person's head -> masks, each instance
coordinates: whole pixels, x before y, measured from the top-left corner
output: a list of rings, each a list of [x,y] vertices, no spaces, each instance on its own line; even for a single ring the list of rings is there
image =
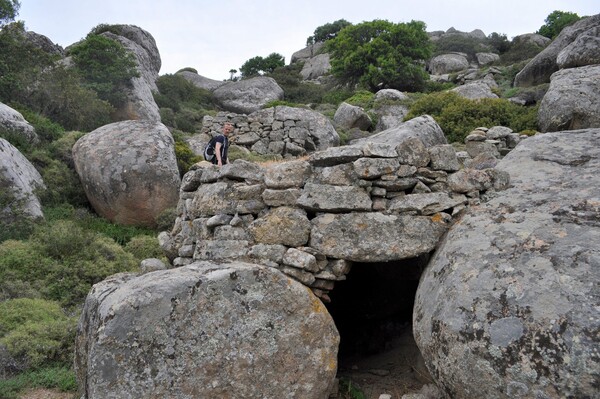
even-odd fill
[[[223,127],[223,134],[226,136],[228,136],[233,132],[234,128],[232,124],[228,122],[226,122]]]

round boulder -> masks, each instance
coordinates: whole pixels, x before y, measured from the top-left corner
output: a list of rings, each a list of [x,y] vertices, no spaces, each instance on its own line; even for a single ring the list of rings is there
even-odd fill
[[[258,110],[271,101],[278,100],[282,100],[284,96],[283,90],[273,78],[260,76],[235,82],[229,82],[215,89],[213,93],[215,100],[225,109],[232,112],[248,114]]]
[[[73,156],[76,170],[82,183],[88,199],[98,214],[114,222],[127,225],[154,226],[156,217],[165,209],[176,206],[178,199],[180,180],[174,148],[174,141],[168,129],[161,123],[146,121],[123,121],[103,126],[82,137],[73,147]]]
[[[448,397],[457,399],[476,398],[597,398],[600,373],[598,353],[600,320],[598,316],[600,269],[600,180],[596,177],[600,164],[600,128],[532,136],[523,141],[498,164],[497,169],[510,175],[511,188],[499,192],[487,203],[472,208],[450,230],[422,275],[416,295],[413,319],[414,336],[431,374]]]
[[[600,65],[588,65],[590,66],[560,70],[552,75],[550,85],[540,104],[538,115],[538,125],[542,132],[580,129],[600,126]]]
[[[30,123],[26,121],[21,113],[3,103],[0,102],[0,128],[12,134],[22,138],[28,143],[33,144],[39,142],[39,138],[35,131],[35,129]]]
[[[117,275],[95,285],[87,297],[78,328],[76,342],[75,369],[82,393],[87,399],[108,398],[287,398],[320,399],[328,397],[332,389],[337,369],[338,332],[331,317],[322,303],[302,284],[287,277],[276,269],[241,262],[218,265],[208,262],[197,262],[184,267],[147,273],[138,277],[131,275]]]
[[[443,54],[435,57],[430,61],[429,65],[429,69],[433,75],[439,75],[451,73],[465,70],[469,67],[469,63],[465,55],[461,54],[452,53],[450,54]]]
[[[365,112],[363,108],[349,104],[345,102],[342,102],[337,109],[333,119],[335,124],[342,129],[347,130],[354,128],[357,128],[361,130],[368,130],[372,123],[371,119],[367,113]]]

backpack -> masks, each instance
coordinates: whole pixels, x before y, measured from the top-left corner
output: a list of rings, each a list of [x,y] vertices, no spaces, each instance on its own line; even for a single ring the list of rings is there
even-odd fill
[[[214,136],[216,137],[212,137],[206,146],[204,150],[204,151],[203,155],[206,161],[212,162],[212,161],[215,156],[215,147],[217,140],[218,136]]]

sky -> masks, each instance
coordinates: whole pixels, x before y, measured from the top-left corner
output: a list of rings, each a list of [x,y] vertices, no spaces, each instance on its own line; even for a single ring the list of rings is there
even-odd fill
[[[380,18],[396,23],[418,20],[426,23],[428,31],[445,31],[452,27],[465,33],[479,28],[487,35],[493,32],[507,35],[509,40],[518,35],[537,31],[544,23],[545,18],[555,10],[573,12],[581,16],[600,14],[600,0],[425,0],[295,0],[120,0],[20,0],[21,6],[17,20],[23,21],[27,30],[46,36],[55,43],[66,47],[82,39],[98,24],[126,24],[135,25],[149,32],[155,39],[163,64],[158,75],[172,74],[183,68],[190,67],[196,69],[201,76],[217,80],[229,79],[231,69],[238,69],[249,59],[256,56],[265,57],[274,52],[283,55],[288,65],[293,53],[305,47],[307,37],[311,36],[317,27],[342,19],[355,24]]]

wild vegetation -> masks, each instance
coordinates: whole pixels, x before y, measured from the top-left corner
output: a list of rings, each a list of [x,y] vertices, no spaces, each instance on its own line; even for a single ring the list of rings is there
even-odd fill
[[[2,0],[0,4],[0,101],[18,110],[35,128],[41,142],[34,146],[0,128],[0,136],[15,145],[40,172],[47,187],[40,195],[45,216],[41,223],[19,216],[19,202],[0,190],[0,210],[11,208],[11,218],[0,217],[0,374],[0,398],[15,398],[27,387],[44,386],[74,392],[75,382],[71,366],[76,323],[85,297],[92,285],[117,272],[136,271],[142,259],[163,256],[156,239],[158,230],[153,230],[115,225],[97,216],[88,202],[74,168],[71,149],[77,139],[95,128],[115,121],[114,110],[123,100],[122,94],[137,73],[132,57],[119,43],[100,34],[116,28],[100,24],[81,42],[68,50],[74,65],[64,66],[60,54],[41,50],[28,40],[22,23],[7,24],[17,16],[20,4],[17,0]],[[433,116],[451,141],[462,141],[471,129],[478,126],[506,125],[516,131],[535,130],[535,108],[516,105],[505,99],[516,92],[509,84],[524,62],[542,49],[506,39],[506,35],[493,33],[483,42],[457,37],[430,44],[423,22],[397,23],[379,20],[354,25],[342,19],[317,28],[307,40],[308,44],[323,42],[331,55],[334,78],[320,84],[303,81],[300,72],[302,64],[284,65],[283,57],[277,53],[248,60],[240,69],[243,78],[264,74],[274,78],[285,91],[285,105],[310,107],[331,117],[342,100],[371,110],[375,107],[374,92],[382,88],[395,88],[409,92],[410,118],[425,113]],[[155,97],[163,123],[173,132],[181,176],[201,158],[193,154],[185,139],[200,131],[203,116],[215,114],[218,109],[210,92],[198,88],[178,74],[159,76]],[[454,83],[443,84],[429,81],[423,63],[434,54],[451,50],[473,54],[483,48],[500,54],[500,99],[473,101],[445,91]],[[574,16],[556,11],[547,18],[548,37],[554,37]],[[167,213],[158,221],[159,229],[168,229],[174,215]],[[231,158],[261,159],[255,156],[232,152]],[[347,393],[353,390],[351,384],[346,384]],[[231,69],[232,80],[237,70]]]

